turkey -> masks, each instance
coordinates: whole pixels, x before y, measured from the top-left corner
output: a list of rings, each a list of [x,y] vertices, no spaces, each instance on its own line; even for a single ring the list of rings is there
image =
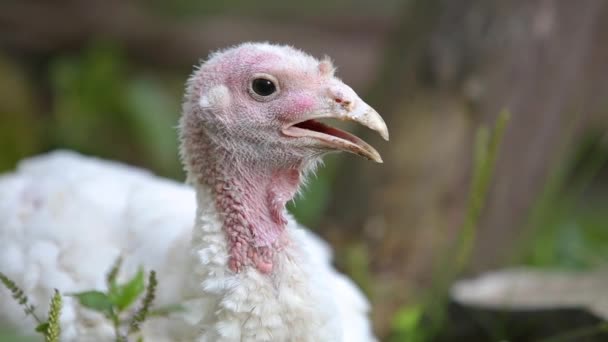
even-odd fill
[[[22,161],[15,172],[0,176],[0,270],[22,287],[37,306],[44,308],[55,287],[66,293],[105,287],[105,272],[120,254],[124,257],[124,272],[134,271],[140,265],[158,272],[157,305],[183,303],[186,310],[169,318],[146,321],[142,329],[145,341],[373,341],[366,299],[353,283],[331,266],[331,251],[323,241],[296,223],[284,207],[327,152],[346,151],[382,163],[377,150],[356,136],[319,121],[325,117],[356,122],[375,131],[388,141],[388,130],[382,118],[349,87],[334,76],[334,67],[329,59],[318,60],[295,48],[264,43],[246,43],[212,54],[188,79],[179,127],[181,144],[180,152],[187,175],[186,185],[154,176],[147,171],[62,150]],[[63,341],[114,341],[112,326],[98,313],[83,308],[66,296],[61,318]],[[0,321],[31,333],[35,323],[23,314],[8,292],[0,289]]]

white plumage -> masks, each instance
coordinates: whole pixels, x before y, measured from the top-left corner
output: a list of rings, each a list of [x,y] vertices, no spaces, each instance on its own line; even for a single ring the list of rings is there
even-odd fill
[[[195,216],[196,204],[194,190],[188,186],[157,177],[143,170],[66,151],[58,151],[22,161],[15,172],[0,177],[0,270],[22,287],[43,316],[54,287],[65,293],[105,288],[105,273],[120,254],[125,257],[124,274],[132,274],[139,265],[156,270],[160,281],[155,304],[189,303],[187,317],[180,315],[168,319],[154,319],[144,325],[145,341],[194,340],[199,331],[201,320],[212,326],[218,304],[209,304],[227,298],[225,288],[230,280],[210,277],[204,285],[209,291],[202,296],[192,289],[200,279],[193,273],[191,254],[192,227]],[[313,290],[322,302],[312,304],[326,312],[327,324],[336,324],[344,334],[342,341],[373,341],[367,316],[368,303],[356,287],[346,278],[331,267],[331,252],[323,242],[311,233],[298,227],[291,219],[289,225],[291,235],[303,248],[309,260],[302,271],[314,272],[309,280],[315,283]],[[99,314],[79,306],[67,296],[61,320],[63,341],[104,341],[113,339],[113,329]],[[31,318],[24,316],[8,291],[0,290],[0,321],[20,327],[23,332],[32,333],[35,324]],[[226,340],[239,340],[240,328],[225,326]],[[298,332],[285,325],[285,336],[269,336],[268,340],[279,341]],[[245,301],[225,304],[239,306],[234,311],[247,312],[253,309]],[[262,287],[252,281],[257,288],[243,289],[243,296],[248,297],[249,290],[263,296]],[[221,238],[206,245],[207,249],[221,248]],[[206,340],[223,340],[213,332]],[[274,322],[265,319],[264,323],[271,327]],[[292,290],[284,293],[297,296]],[[269,319],[271,313],[262,313]]]

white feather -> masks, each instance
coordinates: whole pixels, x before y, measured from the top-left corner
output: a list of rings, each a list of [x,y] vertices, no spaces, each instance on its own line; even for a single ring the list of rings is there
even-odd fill
[[[140,265],[157,272],[159,280],[156,305],[183,303],[187,309],[186,313],[173,315],[170,319],[153,319],[143,326],[145,341],[374,341],[367,315],[369,303],[349,279],[338,273],[331,267],[331,251],[325,243],[290,219],[289,230],[293,244],[278,263],[279,271],[275,277],[263,276],[253,269],[236,274],[227,270],[226,242],[209,194],[199,188],[198,209],[196,195],[191,187],[158,177],[140,169],[64,151],[60,151],[22,161],[14,173],[0,176],[0,270],[24,289],[40,316],[44,315],[54,287],[65,293],[94,289],[105,290],[105,274],[119,255],[124,257],[123,277],[133,274]],[[112,328],[101,315],[77,305],[72,298],[66,297],[61,319],[63,341],[109,341],[114,339]],[[22,310],[4,289],[0,289],[0,322],[11,324],[27,333],[33,332],[34,321],[22,314]]]

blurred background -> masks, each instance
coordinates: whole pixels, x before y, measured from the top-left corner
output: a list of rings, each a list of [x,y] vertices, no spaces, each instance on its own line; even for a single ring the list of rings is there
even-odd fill
[[[382,340],[401,341],[448,338],[458,324],[469,324],[451,318],[453,303],[441,284],[517,265],[584,275],[601,269],[608,261],[608,4],[603,0],[487,0],[283,1],[129,0],[82,1],[2,0],[0,4],[0,172],[12,170],[19,159],[63,147],[148,168],[161,175],[181,181],[185,178],[177,159],[176,127],[184,82],[195,64],[213,50],[245,41],[268,41],[296,46],[318,57],[330,55],[338,67],[338,75],[382,114],[391,131],[391,143],[382,142],[372,134],[366,137],[383,155],[385,162],[381,167],[348,155],[333,156],[292,209],[298,218],[334,246],[337,267],[350,275],[364,290],[372,302],[375,331]],[[511,112],[490,187],[465,267],[446,280],[451,265],[447,251],[459,244],[471,181],[475,133],[480,124],[492,125],[503,108]],[[498,341],[509,333],[484,332],[478,340]],[[608,290],[596,294],[606,304]]]

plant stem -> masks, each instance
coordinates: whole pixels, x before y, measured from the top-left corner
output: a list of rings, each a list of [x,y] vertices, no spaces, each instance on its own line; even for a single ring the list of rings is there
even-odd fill
[[[120,320],[117,314],[116,314],[114,310],[112,310],[110,315],[111,321],[112,319],[115,335],[115,341],[118,342],[126,342],[125,338],[121,335],[120,330]]]

